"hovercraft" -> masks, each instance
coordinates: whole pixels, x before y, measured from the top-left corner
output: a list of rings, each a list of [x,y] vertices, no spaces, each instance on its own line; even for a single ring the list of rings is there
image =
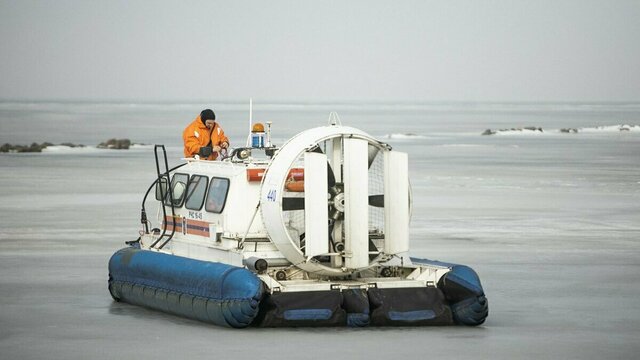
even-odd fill
[[[143,198],[141,236],[113,255],[109,262],[109,291],[116,300],[227,327],[368,326],[481,325],[488,315],[488,303],[477,274],[467,266],[409,257],[409,224],[412,207],[407,155],[357,129],[341,125],[336,116],[331,116],[329,125],[301,132],[279,148],[271,144],[270,130],[250,134],[246,147],[236,149],[219,161],[202,160],[197,156],[173,168],[168,167],[164,145],[155,145],[157,177]],[[157,228],[146,217],[147,196],[153,194],[158,205]]]

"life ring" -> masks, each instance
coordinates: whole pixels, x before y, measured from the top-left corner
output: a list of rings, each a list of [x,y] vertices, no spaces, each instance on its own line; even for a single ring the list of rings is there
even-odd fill
[[[293,180],[286,183],[285,187],[288,191],[295,192],[304,192],[304,181],[297,181]]]

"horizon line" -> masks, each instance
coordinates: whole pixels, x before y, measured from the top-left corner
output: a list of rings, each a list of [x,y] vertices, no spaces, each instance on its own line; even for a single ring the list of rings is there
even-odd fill
[[[512,104],[627,104],[640,103],[640,99],[634,100],[562,100],[524,100],[502,99],[480,100],[448,99],[434,99],[430,100],[422,99],[370,98],[356,98],[352,99],[338,98],[309,98],[283,97],[271,98],[252,98],[254,103],[261,104],[302,104],[306,105],[341,104],[370,104],[374,103],[389,104]],[[195,104],[210,103],[233,104],[244,104],[249,102],[250,97],[243,98],[237,97],[221,97],[208,99],[201,98],[197,99],[169,98],[150,99],[132,98],[104,98],[100,99],[88,98],[0,98],[0,102],[5,103],[93,103],[116,104]]]

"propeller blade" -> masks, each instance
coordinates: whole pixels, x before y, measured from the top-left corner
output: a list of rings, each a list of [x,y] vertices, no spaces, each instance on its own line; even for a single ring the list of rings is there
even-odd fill
[[[369,197],[368,202],[370,206],[379,207],[384,207],[384,195],[369,195]]]
[[[300,210],[304,210],[305,209],[304,202],[304,198],[302,197],[283,197],[282,200],[282,207],[284,211]]]
[[[368,168],[370,168],[373,162],[379,151],[375,146],[369,145],[368,150]]]
[[[335,186],[336,182],[335,176],[333,171],[329,163],[328,162],[327,171],[327,177],[328,187],[331,188]]]

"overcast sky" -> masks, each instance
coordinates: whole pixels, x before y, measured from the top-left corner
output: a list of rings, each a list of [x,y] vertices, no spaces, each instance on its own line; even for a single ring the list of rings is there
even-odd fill
[[[0,99],[190,100],[232,98],[323,100],[392,100],[425,101],[455,100],[470,101],[640,101],[640,0],[574,1],[299,1],[91,1],[87,0],[55,1],[0,0]]]

